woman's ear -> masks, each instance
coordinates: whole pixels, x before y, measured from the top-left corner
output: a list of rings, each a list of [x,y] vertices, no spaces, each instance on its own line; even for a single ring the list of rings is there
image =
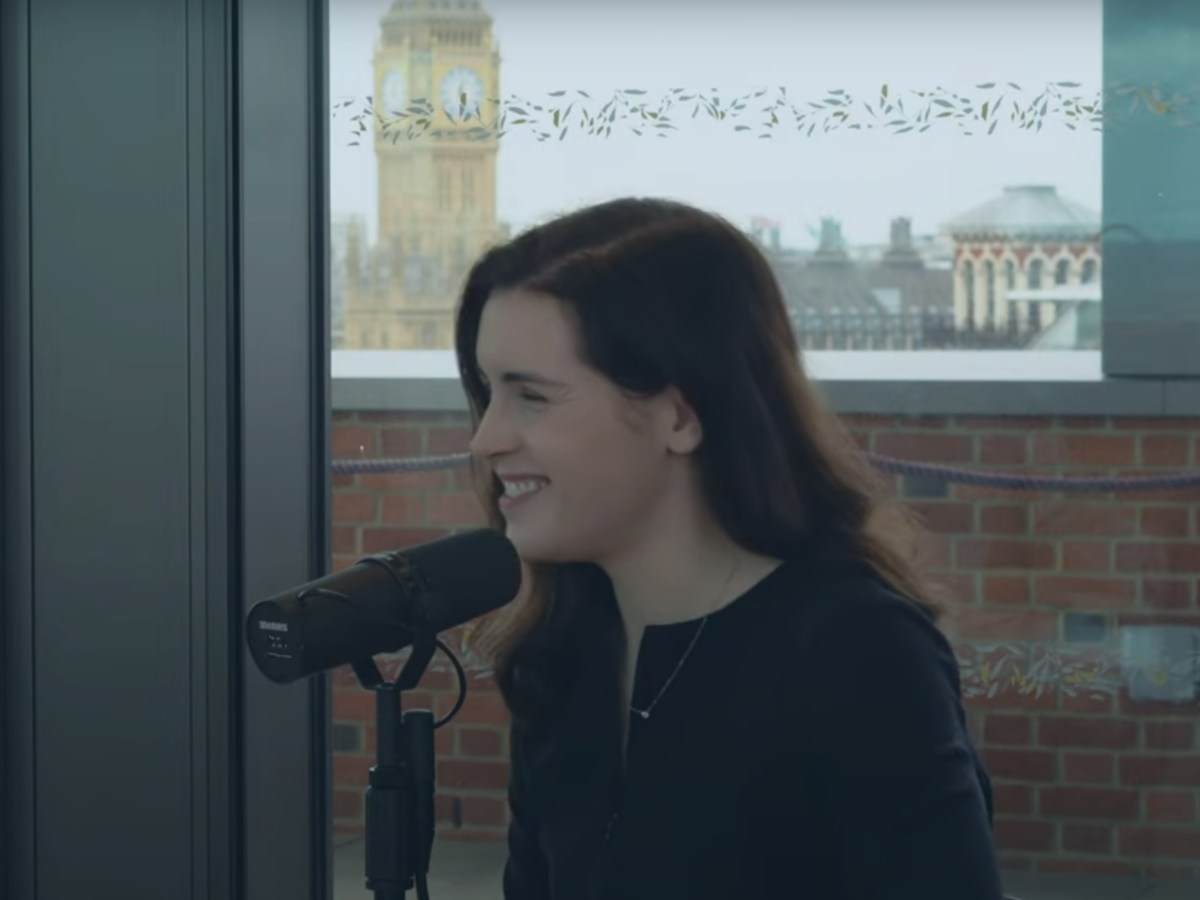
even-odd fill
[[[671,386],[666,392],[665,400],[668,404],[670,428],[667,440],[667,447],[670,452],[679,455],[689,455],[699,447],[703,439],[703,428],[696,413],[677,388]]]

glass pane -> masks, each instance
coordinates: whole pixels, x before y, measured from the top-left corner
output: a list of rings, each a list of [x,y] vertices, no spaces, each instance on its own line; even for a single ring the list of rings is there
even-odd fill
[[[996,836],[1010,874],[1009,889],[1021,897],[1084,897],[1197,876],[1196,781],[1198,644],[1194,537],[1198,478],[1172,480],[1169,475],[1193,466],[1200,443],[1200,419],[1059,416],[1008,418],[949,417],[930,422],[852,418],[865,442],[878,452],[932,460],[981,474],[916,485],[900,483],[933,533],[927,544],[929,564],[959,601],[948,630],[956,640],[971,725],[996,787]],[[1151,491],[1103,480],[1161,476]],[[1061,480],[1023,485],[1021,476]]]
[[[995,788],[995,835],[1009,891],[1025,900],[1132,895],[1149,887],[1194,891],[1200,876],[1200,613],[1197,604],[1200,483],[1183,475],[1200,465],[1200,415],[1167,417],[1099,383],[1101,152],[1101,2],[1039,4],[1036,19],[933,4],[850,6],[753,2],[688,8],[618,2],[555,6],[523,0],[330,0],[335,434],[334,567],[483,523],[463,457],[471,430],[451,348],[453,310],[464,273],[485,248],[565,210],[623,195],[671,196],[723,215],[752,238],[777,274],[806,363],[875,465],[926,524],[922,564],[945,591],[968,719]],[[469,699],[452,724],[437,731],[438,825],[430,888],[436,897],[498,897],[505,856],[508,714],[482,663],[469,655]],[[347,669],[338,673],[333,714],[337,900],[371,896],[364,888],[364,792],[376,749],[373,698]],[[409,702],[446,712],[456,696],[453,673],[439,657]],[[1120,480],[1164,475],[1148,486]],[[369,472],[355,463],[393,460]]]

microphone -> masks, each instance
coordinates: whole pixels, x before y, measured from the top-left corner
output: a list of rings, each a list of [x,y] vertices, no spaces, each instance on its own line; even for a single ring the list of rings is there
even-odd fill
[[[257,603],[247,614],[247,643],[258,669],[273,682],[283,684],[382,653],[396,652],[411,645],[418,636],[446,631],[503,607],[513,600],[521,587],[521,564],[513,544],[496,529],[482,528],[398,550],[374,554],[341,571],[323,577]]]

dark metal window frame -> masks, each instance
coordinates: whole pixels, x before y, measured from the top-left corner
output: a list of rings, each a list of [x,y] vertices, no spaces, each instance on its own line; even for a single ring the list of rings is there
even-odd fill
[[[3,774],[0,894],[22,900],[65,900],[81,896],[261,900],[330,896],[328,681],[320,678],[285,688],[267,683],[248,661],[242,636],[242,616],[253,600],[324,572],[328,561],[330,492],[327,249],[327,13],[325,0],[157,0],[153,3],[58,4],[13,0],[0,5],[0,244],[2,451]]]

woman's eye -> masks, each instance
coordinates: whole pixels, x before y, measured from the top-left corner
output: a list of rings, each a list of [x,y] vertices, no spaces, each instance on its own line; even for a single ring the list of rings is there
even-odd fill
[[[541,403],[545,402],[545,398],[536,394],[528,392],[523,392],[519,395],[524,401],[535,403]]]

